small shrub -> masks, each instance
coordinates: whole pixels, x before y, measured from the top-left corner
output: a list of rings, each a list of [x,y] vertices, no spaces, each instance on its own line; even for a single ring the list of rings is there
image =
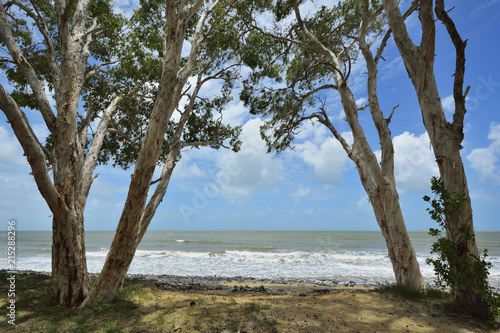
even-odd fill
[[[405,298],[414,300],[421,299],[425,296],[424,291],[420,290],[417,290],[409,288],[400,285],[392,284],[394,285],[390,285],[377,288],[376,290],[381,293],[388,293],[397,296]]]
[[[442,289],[449,287],[454,294],[457,290],[457,286],[466,286],[475,287],[475,293],[488,303],[488,323],[496,327],[498,323],[496,321],[500,313],[500,299],[498,295],[494,293],[488,284],[489,269],[492,267],[491,263],[486,261],[487,253],[487,249],[483,250],[483,253],[478,256],[470,253],[464,254],[462,248],[457,244],[464,244],[469,240],[473,238],[474,234],[468,231],[465,225],[460,226],[460,238],[454,242],[441,235],[441,231],[446,231],[449,227],[446,215],[461,205],[465,197],[464,193],[457,198],[452,198],[451,194],[445,189],[444,184],[441,179],[434,177],[431,180],[431,189],[435,196],[433,200],[428,196],[424,196],[423,200],[431,204],[431,208],[426,208],[432,219],[439,225],[439,229],[435,228],[430,228],[429,234],[437,238],[431,248],[431,253],[437,255],[436,259],[431,258],[427,259],[427,264],[433,265],[436,276],[436,285]]]

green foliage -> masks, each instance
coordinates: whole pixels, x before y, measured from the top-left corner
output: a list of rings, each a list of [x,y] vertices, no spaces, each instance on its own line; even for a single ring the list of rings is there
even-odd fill
[[[454,294],[460,286],[466,286],[475,287],[475,292],[483,299],[487,301],[489,307],[488,322],[496,327],[497,324],[496,320],[500,314],[500,299],[499,295],[495,294],[488,284],[489,269],[492,267],[492,263],[486,261],[487,251],[485,248],[480,256],[470,253],[465,253],[463,245],[475,236],[463,226],[460,229],[460,236],[458,240],[453,241],[441,235],[441,231],[446,231],[449,227],[449,223],[446,216],[462,204],[464,197],[464,193],[457,198],[453,198],[445,188],[443,181],[436,177],[431,178],[431,189],[435,196],[433,200],[428,196],[424,196],[423,200],[431,204],[431,208],[426,208],[432,219],[439,225],[439,229],[435,228],[431,228],[429,232],[430,235],[437,238],[431,248],[431,252],[438,257],[427,259],[427,264],[433,265],[436,276],[436,284],[443,289],[449,287]],[[466,310],[463,304],[456,304]]]
[[[252,114],[269,117],[261,132],[262,137],[266,140],[269,150],[281,151],[290,147],[304,120],[310,120],[313,113],[321,106],[330,92],[336,89],[334,75],[339,73],[345,78],[349,77],[351,67],[357,57],[358,51],[355,43],[351,43],[358,33],[363,11],[362,1],[354,0],[345,0],[329,7],[323,6],[310,17],[303,17],[304,25],[325,47],[336,54],[343,53],[339,59],[341,68],[337,68],[313,46],[297,23],[291,0],[280,0],[266,9],[274,14],[275,22],[274,26],[253,30],[245,37],[244,44],[241,48],[242,61],[253,70],[244,82],[240,97]],[[370,27],[370,36],[379,34],[383,25],[383,18],[379,17]],[[371,1],[369,10],[371,15],[380,5],[379,1]],[[282,20],[290,17],[294,18],[286,28]]]
[[[86,29],[88,33],[95,19],[95,33],[90,48],[90,56],[86,66],[86,73],[95,72],[84,83],[82,89],[79,126],[82,130],[90,124],[91,128],[87,138],[87,146],[93,139],[92,125],[98,122],[101,114],[116,96],[126,96],[109,121],[110,132],[106,134],[105,141],[99,159],[99,163],[127,168],[134,164],[146,129],[163,70],[163,40],[166,33],[166,2],[154,0],[142,0],[130,20],[114,12],[112,0],[95,0],[90,8]],[[193,75],[205,79],[209,77],[223,82],[220,94],[200,96],[185,127],[183,140],[187,142],[210,142],[211,147],[217,149],[224,145],[238,151],[240,128],[223,125],[222,113],[227,104],[232,100],[231,91],[239,75],[237,67],[223,70],[228,64],[237,62],[236,53],[240,28],[237,17],[238,8],[233,8],[237,1],[223,0],[208,19],[203,33],[207,34],[198,56]],[[49,35],[54,45],[56,64],[60,68],[61,51],[58,25],[53,2],[43,0],[21,1],[22,7],[11,1],[5,4],[11,27],[20,49],[50,93],[54,93],[53,79],[48,64],[49,52],[35,21],[25,12],[38,13],[47,26]],[[11,94],[21,107],[37,110],[38,106],[27,81],[17,66],[0,58],[0,69],[13,87]],[[171,148],[173,134],[179,123],[172,119],[167,130],[159,164],[163,162]],[[192,38],[203,7],[187,23],[185,38],[187,44]],[[45,148],[50,152],[54,151],[55,144],[53,136],[45,137]],[[190,94],[193,88],[185,87],[185,98]],[[187,62],[185,58],[180,60],[181,65]],[[182,110],[184,105],[180,104],[177,109]]]
[[[135,88],[135,94],[129,95],[119,106],[110,123],[110,127],[117,130],[106,136],[99,162],[104,163],[112,162],[114,166],[119,166],[125,169],[133,165],[145,133],[148,121],[159,86],[163,69],[163,39],[165,32],[165,3],[158,1],[141,1],[141,5],[135,12],[129,23],[129,27],[119,46],[120,63],[114,67],[109,77],[101,76],[94,80],[93,85],[101,87],[88,97],[88,104],[92,103],[102,110],[114,96],[127,93],[131,88]],[[184,143],[208,143],[211,148],[217,149],[226,145],[237,151],[240,145],[239,136],[242,129],[222,124],[223,111],[232,98],[231,93],[234,83],[239,77],[237,66],[225,70],[225,66],[236,63],[237,59],[233,52],[237,47],[237,27],[234,23],[236,14],[231,9],[232,2],[226,1],[227,6],[221,5],[214,10],[205,27],[205,33],[210,32],[199,52],[193,74],[202,79],[210,78],[223,83],[219,95],[199,95],[192,111],[184,128],[182,139]],[[179,122],[172,119],[168,126],[159,161],[160,165],[165,160],[173,144],[172,139]],[[192,37],[199,14],[195,14],[187,23],[186,42]],[[189,97],[193,89],[187,85],[184,96]],[[179,112],[187,105],[178,105]],[[183,58],[180,65],[185,63],[188,58]],[[110,88],[109,81],[116,83]]]

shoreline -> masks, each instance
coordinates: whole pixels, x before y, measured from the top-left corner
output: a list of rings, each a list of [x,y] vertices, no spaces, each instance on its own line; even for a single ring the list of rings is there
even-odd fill
[[[91,309],[68,309],[50,306],[50,273],[24,270],[14,272],[19,275],[17,283],[19,289],[17,304],[19,324],[17,328],[22,332],[45,331],[51,327],[54,331],[75,331],[102,332],[106,331],[135,332],[149,331],[156,332],[168,331],[181,332],[282,332],[297,333],[336,332],[414,332],[473,333],[498,331],[468,317],[449,313],[442,298],[422,295],[418,298],[401,297],[391,288],[378,288],[372,285],[348,284],[331,284],[320,281],[313,283],[289,279],[260,279],[241,277],[213,277],[134,274],[129,274],[115,300],[109,304],[98,305]],[[7,306],[7,293],[0,296],[0,307]],[[0,289],[6,289],[9,281],[2,278]],[[0,270],[4,276],[14,271]]]
[[[141,280],[154,283],[160,289],[174,291],[203,291],[216,290],[243,291],[254,291],[262,286],[271,289],[286,289],[293,293],[293,289],[303,289],[307,288],[312,290],[326,288],[330,290],[371,289],[394,286],[396,283],[360,283],[353,281],[343,281],[324,278],[323,279],[313,278],[283,277],[259,278],[244,276],[234,276],[230,277],[214,275],[210,276],[205,276],[197,275],[189,276],[165,274],[138,274],[134,273],[126,275],[126,280]],[[18,270],[17,273],[24,274],[40,274],[50,276],[52,272],[29,270]],[[426,288],[435,288],[435,285],[426,282]],[[94,273],[90,273],[90,277],[96,277],[100,274]],[[9,271],[0,269],[0,273]],[[236,287],[239,290],[231,290]]]

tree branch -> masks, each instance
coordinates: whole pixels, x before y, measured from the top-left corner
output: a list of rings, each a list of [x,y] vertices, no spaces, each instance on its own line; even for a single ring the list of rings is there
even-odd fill
[[[317,50],[311,46],[311,45],[303,43],[294,39],[276,35],[266,32],[261,28],[255,25],[252,25],[252,28],[260,32],[262,35],[276,39],[284,41],[298,45],[312,50]]]
[[[404,59],[419,59],[419,56],[417,48],[411,39],[403,19],[398,5],[396,0],[382,0],[383,4],[389,23],[392,28],[394,39],[407,69],[412,75],[420,69],[420,61],[407,61]],[[419,2],[415,0],[412,5]]]
[[[211,146],[209,145],[218,145],[227,149],[231,149],[220,142],[218,141],[205,141],[203,142],[180,142],[180,144],[181,148],[190,147]]]
[[[98,65],[90,71],[85,75],[85,80],[87,80],[89,79],[100,71],[100,68],[106,66],[114,64],[119,62],[122,59],[118,59],[118,60],[102,63]]]
[[[94,108],[95,105],[92,99],[91,99],[87,108],[85,118],[82,117],[78,114],[80,118],[82,118],[81,129],[79,134],[80,136],[80,143],[82,147],[86,147],[87,135],[88,127],[91,122],[92,116],[93,116]]]
[[[296,0],[291,0],[294,8],[296,18],[300,27],[305,35],[309,40],[315,47],[314,50],[320,54],[324,56],[332,62],[332,66],[335,68],[335,72],[340,76],[335,81],[345,80],[346,79],[344,75],[340,70],[340,64],[339,57],[335,53],[328,49],[308,30],[303,21],[301,17],[297,2]],[[336,82],[338,86],[340,82]]]
[[[435,13],[439,20],[444,24],[455,47],[456,53],[455,73],[454,76],[453,93],[455,104],[455,112],[453,118],[453,126],[460,130],[461,133],[463,130],[463,124],[466,111],[465,102],[466,96],[470,87],[467,88],[465,93],[463,93],[464,78],[465,72],[465,49],[468,41],[463,41],[453,21],[445,10],[443,0],[436,0]]]
[[[47,25],[45,20],[39,11],[36,5],[33,0],[29,0],[32,6],[36,12],[36,14],[27,7],[22,4],[19,1],[15,0],[13,2],[20,8],[25,11],[27,15],[31,17],[35,22],[40,32],[44,38],[44,42],[48,52],[48,63],[53,82],[54,87],[55,99],[58,100],[59,85],[60,81],[59,76],[59,70],[57,66],[54,46],[52,38],[49,33]]]
[[[34,69],[21,52],[16,42],[9,24],[7,20],[7,16],[3,4],[0,2],[0,38],[7,48],[13,60],[19,68],[28,82],[32,90],[39,109],[46,124],[50,132],[54,134],[56,118],[53,112],[45,92],[45,90],[42,84],[38,78]]]
[[[433,0],[420,0],[420,5],[419,18],[421,23],[422,29],[422,34],[420,48],[426,64],[431,64],[434,62],[435,52],[435,33],[436,35],[433,8]]]
[[[190,54],[189,54],[187,62],[184,65],[178,72],[178,76],[183,86],[192,72],[197,56],[200,47],[203,41],[202,31],[205,22],[207,18],[214,9],[218,4],[220,0],[216,0],[210,8],[204,10],[197,22],[196,29],[192,39]],[[197,10],[201,5],[202,1],[198,0],[195,4],[199,6],[195,9]],[[194,7],[188,11],[190,14]],[[192,16],[188,16],[187,20],[188,18]]]
[[[82,180],[82,192],[84,193],[81,197],[86,201],[93,180],[92,176],[94,171],[97,164],[98,157],[102,146],[107,129],[108,123],[111,115],[116,109],[118,105],[124,98],[123,96],[116,96],[113,100],[104,111],[91,144],[84,162]]]
[[[382,54],[392,33],[392,30],[389,26],[389,28],[382,40],[380,45],[377,51],[376,55],[374,59],[376,64],[378,64],[379,60],[382,58]],[[417,8],[417,3],[415,0],[411,5],[409,9],[404,13],[402,17],[403,21],[411,15]]]
[[[23,149],[25,155],[31,168],[34,179],[40,192],[46,201],[53,214],[66,214],[66,210],[62,204],[62,201],[48,173],[45,156],[42,146],[34,133],[23,111],[19,107],[15,101],[1,84],[0,86],[0,107],[6,116],[17,138]]]
[[[391,120],[396,108],[400,106],[399,105],[398,103],[397,105],[393,107],[389,116],[386,120],[386,121],[388,125],[391,121]]]
[[[326,103],[326,99],[322,102],[322,106],[320,108],[320,114],[316,116],[319,122],[326,126],[331,132],[334,136],[341,144],[343,148],[351,159],[352,159],[352,148],[347,142],[344,138],[337,130],[333,125],[330,120],[326,111],[325,105]]]

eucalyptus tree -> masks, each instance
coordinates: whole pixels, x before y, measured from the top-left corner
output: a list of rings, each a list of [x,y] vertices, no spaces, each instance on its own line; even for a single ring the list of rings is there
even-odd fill
[[[83,301],[90,287],[90,281],[86,266],[84,236],[83,212],[89,188],[93,179],[91,174],[95,164],[91,155],[85,156],[87,135],[85,126],[95,115],[89,114],[80,122],[79,101],[87,79],[97,73],[88,71],[88,61],[94,41],[98,37],[113,47],[113,39],[123,26],[123,18],[113,15],[108,2],[86,0],[78,2],[20,1],[14,0],[0,4],[0,37],[2,50],[1,69],[13,86],[0,86],[0,105],[24,151],[31,168],[37,186],[53,214],[52,279],[52,298],[55,303],[73,306]],[[52,138],[52,149],[41,144],[22,108],[38,110]],[[93,146],[99,147],[100,137],[96,136]],[[101,68],[109,67],[109,63],[103,62]],[[111,103],[109,114],[115,107]]]
[[[0,39],[3,52],[1,67],[12,85],[0,87],[0,105],[25,153],[38,188],[53,213],[52,298],[54,303],[71,307],[111,301],[131,262],[136,249],[165,193],[174,167],[184,147],[210,146],[214,148],[230,145],[237,150],[239,129],[223,125],[220,113],[230,98],[231,83],[237,75],[237,63],[231,53],[223,51],[233,33],[229,12],[233,2],[221,1],[143,1],[130,22],[114,14],[110,2],[97,0],[65,1],[28,1],[15,0],[0,4]],[[98,163],[108,163],[125,168],[134,167],[128,194],[106,262],[96,284],[92,289],[86,265],[83,218],[86,200],[95,176],[94,172]],[[39,111],[50,134],[45,143],[41,143],[23,109],[30,109]],[[222,79],[221,93],[202,96],[202,85],[212,79]],[[153,181],[154,171],[161,166],[160,178]],[[188,55],[183,54],[183,46],[189,48]]]
[[[416,45],[410,37],[396,0],[383,0],[383,4],[394,39],[415,89],[422,113],[423,122],[430,139],[439,169],[441,179],[444,185],[444,190],[449,193],[452,199],[461,199],[461,204],[454,208],[445,212],[447,237],[456,247],[457,254],[464,256],[471,255],[478,258],[478,250],[474,234],[472,209],[466,176],[460,152],[462,148],[462,142],[464,138],[464,118],[466,111],[465,101],[469,86],[464,91],[465,55],[466,41],[462,40],[454,23],[445,9],[444,0],[423,0],[413,2],[419,6],[419,19],[421,26],[421,36],[420,45]],[[436,28],[435,24],[436,18],[443,23],[456,50],[456,57],[453,90],[453,96],[455,104],[455,111],[451,122],[446,119],[434,73],[435,45]],[[454,292],[455,302],[468,311],[481,316],[486,316],[488,312],[487,302],[474,292],[478,286],[487,285],[487,281],[480,279],[471,284],[460,282]],[[462,265],[458,262],[450,262],[451,268],[462,274],[467,275],[471,274],[472,267]]]
[[[230,12],[234,14],[234,1],[215,1],[209,5],[203,1],[197,1],[191,4],[186,1],[169,1],[165,2],[145,2],[143,7],[137,12],[139,29],[146,37],[151,38],[161,61],[161,74],[153,84],[155,92],[147,109],[149,116],[148,125],[144,133],[139,135],[141,144],[134,159],[135,168],[122,214],[118,223],[116,234],[110,248],[103,268],[83,306],[109,302],[113,298],[133,259],[136,249],[165,193],[175,164],[182,148],[188,146],[208,145],[218,149],[226,139],[237,150],[239,129],[222,125],[220,117],[215,119],[211,111],[221,112],[231,97],[231,88],[237,74],[238,62],[227,44],[235,44],[237,40],[236,22]],[[204,83],[213,79],[219,79],[224,82],[221,96],[214,98],[200,98],[199,93]],[[152,181],[153,173],[163,151],[164,164],[159,180]],[[181,113],[177,126],[170,126],[169,119],[176,110]],[[188,57],[182,57],[183,46],[186,39],[191,43]],[[172,139],[162,150],[163,138],[166,131],[171,131]],[[179,104],[184,94],[188,101],[183,111],[179,109]],[[147,201],[152,184],[157,184],[151,198]],[[165,29],[156,29],[158,35],[154,34],[156,24]],[[188,80],[194,76],[196,81],[192,84]],[[117,155],[128,157],[128,152]],[[130,126],[124,123],[125,128]]]
[[[415,252],[407,232],[399,202],[394,173],[394,151],[389,126],[395,107],[386,118],[380,107],[377,95],[377,66],[390,33],[380,38],[383,22],[381,5],[376,1],[342,1],[328,8],[323,5],[311,18],[303,19],[297,1],[278,1],[275,6],[269,6],[274,13],[277,23],[274,31],[259,26],[255,20],[249,23],[253,30],[246,39],[246,50],[242,58],[253,71],[245,82],[241,97],[250,108],[251,113],[263,115],[270,118],[261,130],[270,150],[281,151],[291,146],[296,134],[305,120],[322,123],[340,143],[350,159],[355,163],[362,184],[369,198],[378,224],[385,239],[397,283],[413,289],[422,289],[424,284]],[[349,83],[351,67],[360,50],[365,60],[368,73],[367,82],[368,104],[359,108]],[[336,105],[327,105],[325,96],[335,91],[339,94],[345,117],[353,136],[352,145],[338,130],[330,118]],[[370,110],[372,120],[377,129],[382,152],[380,166],[360,123],[358,113],[366,108]],[[382,40],[377,53],[373,55],[371,44],[367,40]],[[288,26],[278,23],[285,18],[292,21]],[[269,79],[274,83],[269,85]]]

